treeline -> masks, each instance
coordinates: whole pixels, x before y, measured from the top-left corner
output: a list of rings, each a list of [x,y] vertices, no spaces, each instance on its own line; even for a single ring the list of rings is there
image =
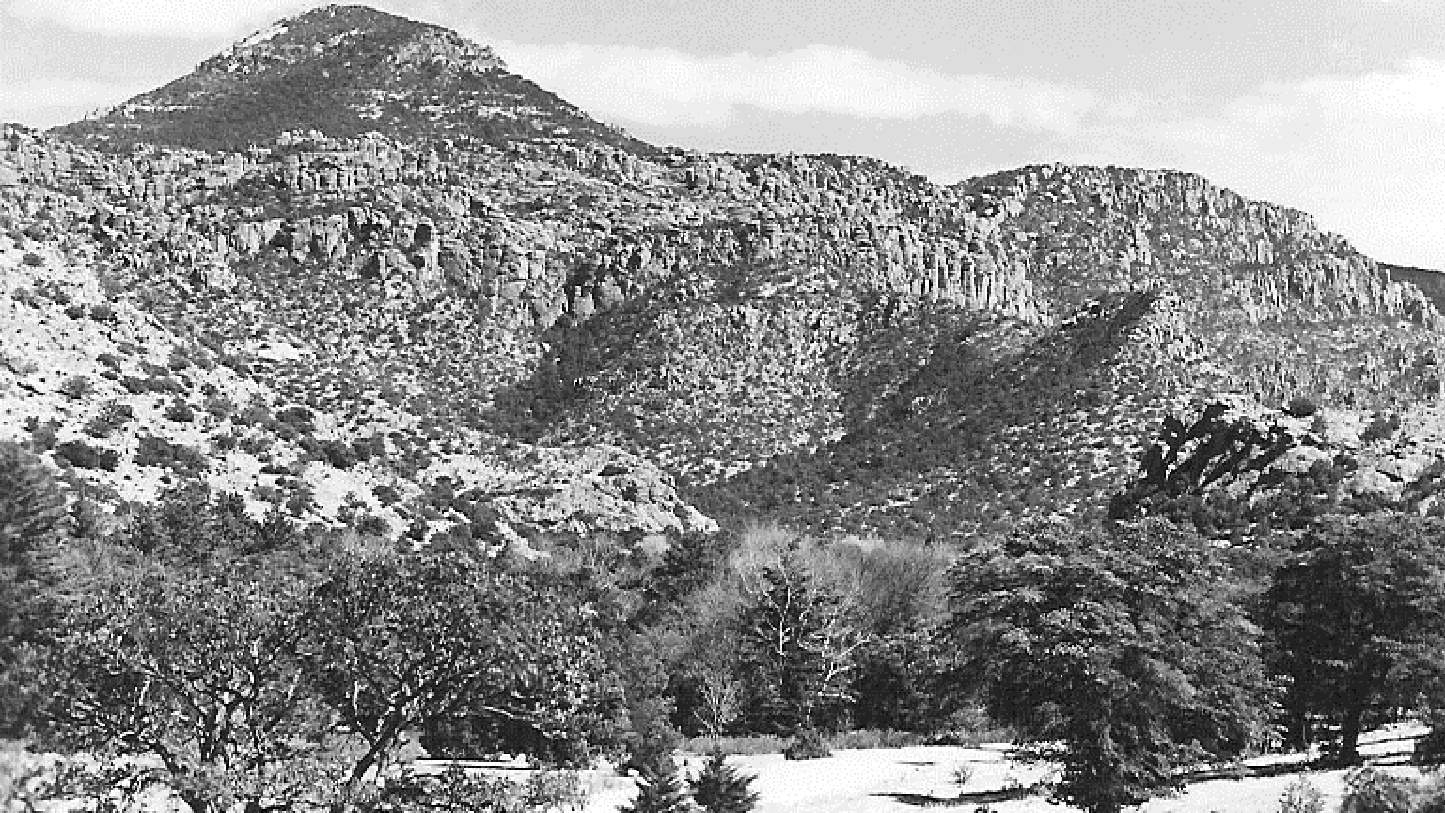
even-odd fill
[[[229,806],[402,809],[429,794],[468,794],[470,809],[525,810],[576,798],[577,784],[565,771],[607,756],[643,773],[639,809],[681,798],[671,756],[683,736],[778,735],[795,758],[826,755],[829,736],[861,728],[904,732],[914,742],[959,742],[1004,728],[1026,748],[1063,766],[1054,795],[1092,811],[1115,811],[1181,784],[1190,772],[1268,750],[1321,744],[1334,764],[1357,763],[1362,730],[1408,716],[1433,721],[1445,693],[1445,521],[1397,511],[1326,512],[1245,545],[1214,542],[1182,519],[1036,523],[981,540],[965,550],[859,541],[818,542],[776,529],[674,539],[663,553],[609,539],[582,539],[535,559],[454,534],[423,542],[304,530],[279,515],[253,520],[238,498],[192,486],[172,492],[154,506],[131,507],[104,533],[93,517],[76,522],[40,460],[16,445],[0,445],[0,724],[42,749],[150,758],[160,779],[199,813]],[[419,746],[435,757],[524,753],[552,769],[524,787],[454,776],[428,785],[388,770]],[[1427,762],[1445,751],[1431,734],[1416,753]],[[749,800],[744,781],[731,795]]]

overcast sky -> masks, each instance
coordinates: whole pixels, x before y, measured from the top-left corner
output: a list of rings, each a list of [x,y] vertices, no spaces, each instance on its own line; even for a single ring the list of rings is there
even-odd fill
[[[453,28],[496,49],[512,68],[602,118],[655,143],[721,150],[863,153],[904,165],[943,182],[1028,163],[1055,161],[1174,168],[1197,172],[1246,195],[1304,209],[1378,259],[1445,269],[1445,0],[871,0],[574,0],[551,2],[468,0],[378,0],[378,8]],[[289,0],[0,0],[0,118],[40,126],[69,121],[175,78],[238,37],[318,3]]]

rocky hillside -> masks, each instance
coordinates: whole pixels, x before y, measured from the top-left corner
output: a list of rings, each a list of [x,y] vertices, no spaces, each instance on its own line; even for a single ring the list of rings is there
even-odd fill
[[[706,154],[637,145],[558,100],[539,104],[489,51],[446,31],[359,8],[329,7],[283,22],[209,60],[195,73],[102,117],[45,135],[10,127],[0,139],[0,221],[13,334],[0,376],[6,431],[42,448],[113,503],[195,475],[320,522],[356,522],[370,513],[398,529],[543,537],[605,530],[628,537],[710,529],[714,517],[769,514],[828,532],[870,529],[951,538],[1024,515],[1102,512],[1163,420],[1227,393],[1270,408],[1305,401],[1348,411],[1362,421],[1423,408],[1440,398],[1441,317],[1429,297],[1295,211],[1249,200],[1188,173],[1053,165],[1028,167],[946,187],[869,158]]]
[[[268,144],[285,132],[322,132],[335,137],[349,137],[375,131],[412,138],[464,135],[493,143],[522,138],[558,138],[581,143],[600,142],[646,151],[648,146],[589,118],[582,111],[506,69],[506,65],[490,48],[468,41],[452,31],[361,7],[332,5],[275,23],[201,63],[191,74],[129,100],[101,116],[61,128],[65,136],[119,151],[141,142],[156,142],[207,150],[243,150],[254,144]]]

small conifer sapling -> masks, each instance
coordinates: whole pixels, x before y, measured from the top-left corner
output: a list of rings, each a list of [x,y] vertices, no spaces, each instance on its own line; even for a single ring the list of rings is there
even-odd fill
[[[715,748],[697,777],[690,781],[694,801],[708,813],[749,813],[756,805],[759,795],[749,788],[755,777],[742,774],[727,763],[726,758],[720,749]]]
[[[695,813],[696,808],[689,797],[676,769],[669,759],[658,761],[642,772],[639,780],[638,793],[630,805],[620,808],[620,813]]]

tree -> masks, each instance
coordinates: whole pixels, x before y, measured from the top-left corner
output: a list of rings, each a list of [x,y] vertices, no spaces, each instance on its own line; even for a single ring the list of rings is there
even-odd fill
[[[1272,666],[1289,680],[1286,703],[1297,742],[1312,740],[1311,719],[1317,716],[1339,726],[1337,758],[1346,765],[1358,762],[1358,737],[1371,712],[1413,703],[1420,696],[1440,698],[1440,679],[1445,675],[1445,521],[1387,512],[1357,517],[1327,517],[1313,524],[1299,540],[1290,559],[1279,567],[1263,600],[1262,625],[1271,633],[1275,651]]]
[[[146,539],[150,553],[125,542],[94,542],[68,559],[69,588],[61,605],[62,622],[49,659],[49,733],[60,746],[112,755],[150,754],[161,761],[169,780],[196,813],[206,813],[242,799],[255,809],[265,800],[326,802],[353,743],[308,689],[299,667],[300,611],[309,586],[304,566],[289,552],[240,554],[221,543],[206,551],[215,504],[193,506],[196,535],[183,557],[169,556],[185,548],[158,548]],[[168,542],[180,545],[186,532],[172,525]],[[132,528],[124,540],[144,540],[143,529]]]
[[[1097,813],[1112,813],[1177,784],[1179,771],[1200,761],[1232,758],[1250,746],[1261,723],[1263,676],[1258,654],[1257,631],[1232,602],[1227,573],[1206,542],[1159,519],[1105,530],[1059,523],[1029,526],[965,554],[955,566],[946,641],[958,650],[962,692],[977,692],[995,719],[1014,726],[1027,741],[1061,744],[1056,754],[1046,745],[1036,745],[1064,764],[1058,793],[1062,799]]]
[[[437,721],[475,715],[509,720],[553,737],[579,736],[571,722],[603,704],[605,667],[587,607],[575,601],[562,589],[455,554],[353,555],[341,556],[314,594],[304,620],[308,632],[304,658],[308,674],[342,723],[365,741],[366,748],[353,765],[347,784],[357,788],[369,772],[385,768],[406,733]]]
[[[659,763],[644,771],[639,779],[638,793],[630,805],[626,805],[620,808],[621,813],[692,813],[696,808],[688,797],[686,791],[674,765],[669,760],[665,763]]]
[[[776,557],[743,580],[747,598],[739,618],[743,664],[751,678],[754,708],[759,712],[761,725],[785,732],[813,722],[814,713],[826,707],[841,705],[850,699],[849,684],[855,665],[855,654],[868,638],[852,623],[851,608],[840,594],[810,572],[795,540],[776,552]]]
[[[0,736],[18,736],[31,724],[36,701],[31,680],[23,672],[36,655],[32,647],[47,626],[47,560],[62,531],[66,510],[64,499],[42,460],[13,442],[0,442]]]
[[[747,813],[755,807],[759,795],[750,788],[755,777],[744,775],[727,763],[726,757],[720,749],[714,749],[698,775],[689,782],[695,802],[708,813]]]

